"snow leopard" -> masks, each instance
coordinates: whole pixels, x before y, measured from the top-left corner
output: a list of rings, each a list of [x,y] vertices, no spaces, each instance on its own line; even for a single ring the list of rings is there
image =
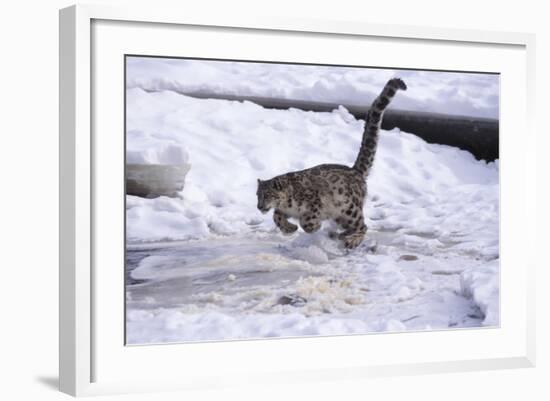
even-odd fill
[[[358,247],[364,239],[367,229],[364,219],[363,208],[367,193],[366,180],[373,164],[378,142],[378,136],[384,112],[398,90],[407,90],[407,85],[399,78],[393,78],[388,81],[381,92],[372,104],[367,114],[360,148],[353,167],[337,164],[322,164],[305,170],[290,172],[265,180],[258,179],[257,194],[257,208],[264,214],[274,208],[273,219],[277,227],[285,234],[292,234],[298,229],[297,225],[290,222],[289,218],[297,219],[302,229],[307,233],[312,233],[320,229],[323,221],[333,220],[342,231],[330,235],[342,241],[345,248],[350,249]]]

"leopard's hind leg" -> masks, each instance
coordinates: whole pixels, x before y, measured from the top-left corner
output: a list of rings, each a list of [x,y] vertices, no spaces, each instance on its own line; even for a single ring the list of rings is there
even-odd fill
[[[338,238],[344,242],[344,246],[348,249],[353,249],[360,245],[364,238],[367,231],[367,227],[364,221],[362,210],[358,207],[351,206],[351,207],[335,220],[343,229],[344,231],[338,234]]]

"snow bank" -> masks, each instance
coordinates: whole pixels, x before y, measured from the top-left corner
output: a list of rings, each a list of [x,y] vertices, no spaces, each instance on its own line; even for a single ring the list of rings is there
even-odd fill
[[[127,90],[127,143],[132,159],[147,162],[178,163],[185,161],[191,164],[181,199],[158,198],[146,199],[127,196],[128,237],[130,242],[206,238],[212,235],[231,235],[253,231],[268,232],[275,229],[270,214],[262,215],[256,208],[256,180],[325,163],[353,164],[359,148],[364,123],[355,119],[342,107],[330,113],[316,113],[297,110],[268,110],[249,102],[231,102],[220,100],[190,98],[170,91],[151,93],[135,88]],[[474,234],[470,242],[461,241],[465,247],[471,246],[495,254],[498,248],[492,233],[498,222],[498,165],[475,160],[470,153],[446,146],[428,144],[415,136],[395,130],[381,132],[378,152],[369,181],[370,200],[366,207],[367,215],[375,226],[379,223],[382,229],[402,230],[406,234],[421,231],[427,234],[448,237],[455,231],[466,231],[466,235]],[[325,260],[315,249],[301,251],[297,257]],[[473,211],[479,217],[473,222],[470,216]],[[436,241],[429,246],[438,246]]]
[[[400,70],[346,67],[311,66],[286,64],[275,64],[159,58],[127,57],[127,88],[140,88],[151,91],[171,90],[184,93],[197,92],[269,97],[364,105],[372,102],[388,79],[394,76],[399,76],[405,80],[409,90],[399,95],[394,101],[395,107],[410,110],[482,117],[499,118],[499,80],[498,75],[444,72]]]
[[[484,265],[470,268],[466,270],[461,274],[460,279],[461,290],[464,296],[472,299],[484,315],[483,325],[487,326],[498,326],[499,322],[499,291],[500,287],[499,260],[494,260]]]
[[[128,134],[132,138],[132,142],[127,145],[126,156],[127,154],[126,162],[129,164],[151,164],[174,165],[183,165],[188,164],[189,156],[185,149],[182,145],[174,144],[172,141],[157,137],[154,134],[146,138],[140,139],[143,136],[141,131]]]

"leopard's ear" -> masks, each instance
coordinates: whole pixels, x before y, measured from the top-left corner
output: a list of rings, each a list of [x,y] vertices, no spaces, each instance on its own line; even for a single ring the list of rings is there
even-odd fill
[[[280,181],[276,179],[274,180],[273,181],[273,187],[276,191],[280,191],[282,190],[282,186],[280,182],[278,182]]]
[[[258,178],[257,181],[258,185],[261,184],[262,181]]]

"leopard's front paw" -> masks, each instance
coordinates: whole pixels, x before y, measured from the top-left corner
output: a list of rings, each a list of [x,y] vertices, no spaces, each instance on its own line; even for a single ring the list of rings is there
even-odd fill
[[[297,231],[298,227],[298,226],[293,224],[289,224],[282,227],[280,227],[281,232],[288,235],[293,233]]]

